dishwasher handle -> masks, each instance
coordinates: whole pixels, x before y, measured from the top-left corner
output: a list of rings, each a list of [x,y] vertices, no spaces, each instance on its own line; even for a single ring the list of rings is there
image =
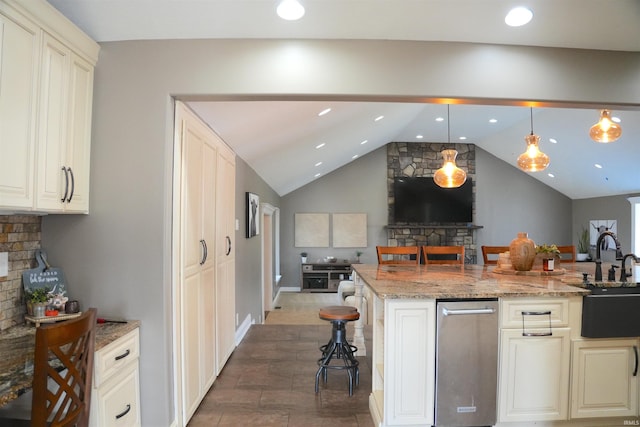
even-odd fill
[[[456,315],[469,315],[488,314],[492,314],[497,311],[493,308],[489,308],[467,309],[448,309],[443,306],[442,310],[443,316]]]

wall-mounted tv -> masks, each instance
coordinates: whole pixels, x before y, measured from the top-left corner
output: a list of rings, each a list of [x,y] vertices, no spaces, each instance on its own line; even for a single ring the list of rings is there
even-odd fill
[[[394,204],[393,209],[394,217],[392,221],[395,225],[401,223],[420,224],[472,223],[473,219],[473,188],[471,179],[467,179],[465,183],[459,188],[445,189],[436,185],[432,177],[395,177],[393,185]]]

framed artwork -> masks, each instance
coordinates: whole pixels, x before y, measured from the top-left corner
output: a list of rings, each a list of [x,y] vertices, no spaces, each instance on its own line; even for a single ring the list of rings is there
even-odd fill
[[[294,243],[294,247],[329,247],[329,213],[296,213],[294,220],[295,224]]]
[[[367,247],[367,213],[335,213],[332,215],[333,241],[333,248],[350,248]]]
[[[595,247],[600,236],[604,231],[610,231],[617,235],[617,220],[590,220],[590,246]],[[609,236],[605,236],[600,244],[602,251],[611,250],[615,250],[616,246],[615,241]]]
[[[249,238],[253,237],[259,234],[259,196],[256,194],[250,192],[246,192],[247,220],[246,237]]]

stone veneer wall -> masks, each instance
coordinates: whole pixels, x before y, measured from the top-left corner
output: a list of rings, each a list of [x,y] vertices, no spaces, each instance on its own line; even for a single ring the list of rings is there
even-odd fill
[[[473,179],[473,210],[475,219],[475,145],[470,144],[415,143],[397,142],[387,144],[387,163],[388,171],[387,175],[388,193],[389,225],[387,229],[389,246],[424,246],[465,245],[465,263],[476,263],[477,255],[475,240],[475,229],[465,223],[452,225],[434,226],[394,225],[394,218],[393,209],[394,205],[393,182],[395,177],[404,176],[433,176],[436,170],[442,166],[442,158],[440,152],[446,148],[455,148],[458,152],[456,164],[467,172],[467,179]]]
[[[22,273],[26,270],[35,267],[35,250],[41,248],[41,216],[11,215],[9,216],[0,216],[0,252],[8,252],[9,267],[7,277],[0,277],[0,331],[16,325],[24,323],[24,316],[26,308],[23,296]]]

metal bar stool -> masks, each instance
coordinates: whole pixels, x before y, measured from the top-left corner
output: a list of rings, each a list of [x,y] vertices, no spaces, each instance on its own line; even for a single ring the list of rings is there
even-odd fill
[[[346,338],[346,322],[358,320],[360,315],[355,307],[345,306],[328,306],[320,309],[319,314],[320,319],[326,320],[332,322],[332,334],[331,338],[327,344],[320,347],[323,356],[317,361],[319,367],[316,374],[315,387],[315,392],[319,392],[319,381],[321,374],[325,383],[327,382],[327,369],[346,370],[348,374],[349,388],[349,395],[353,395],[353,384],[358,385],[359,381],[359,363],[353,354],[357,351],[357,347],[349,344]],[[331,365],[331,360],[343,360],[343,365]]]

